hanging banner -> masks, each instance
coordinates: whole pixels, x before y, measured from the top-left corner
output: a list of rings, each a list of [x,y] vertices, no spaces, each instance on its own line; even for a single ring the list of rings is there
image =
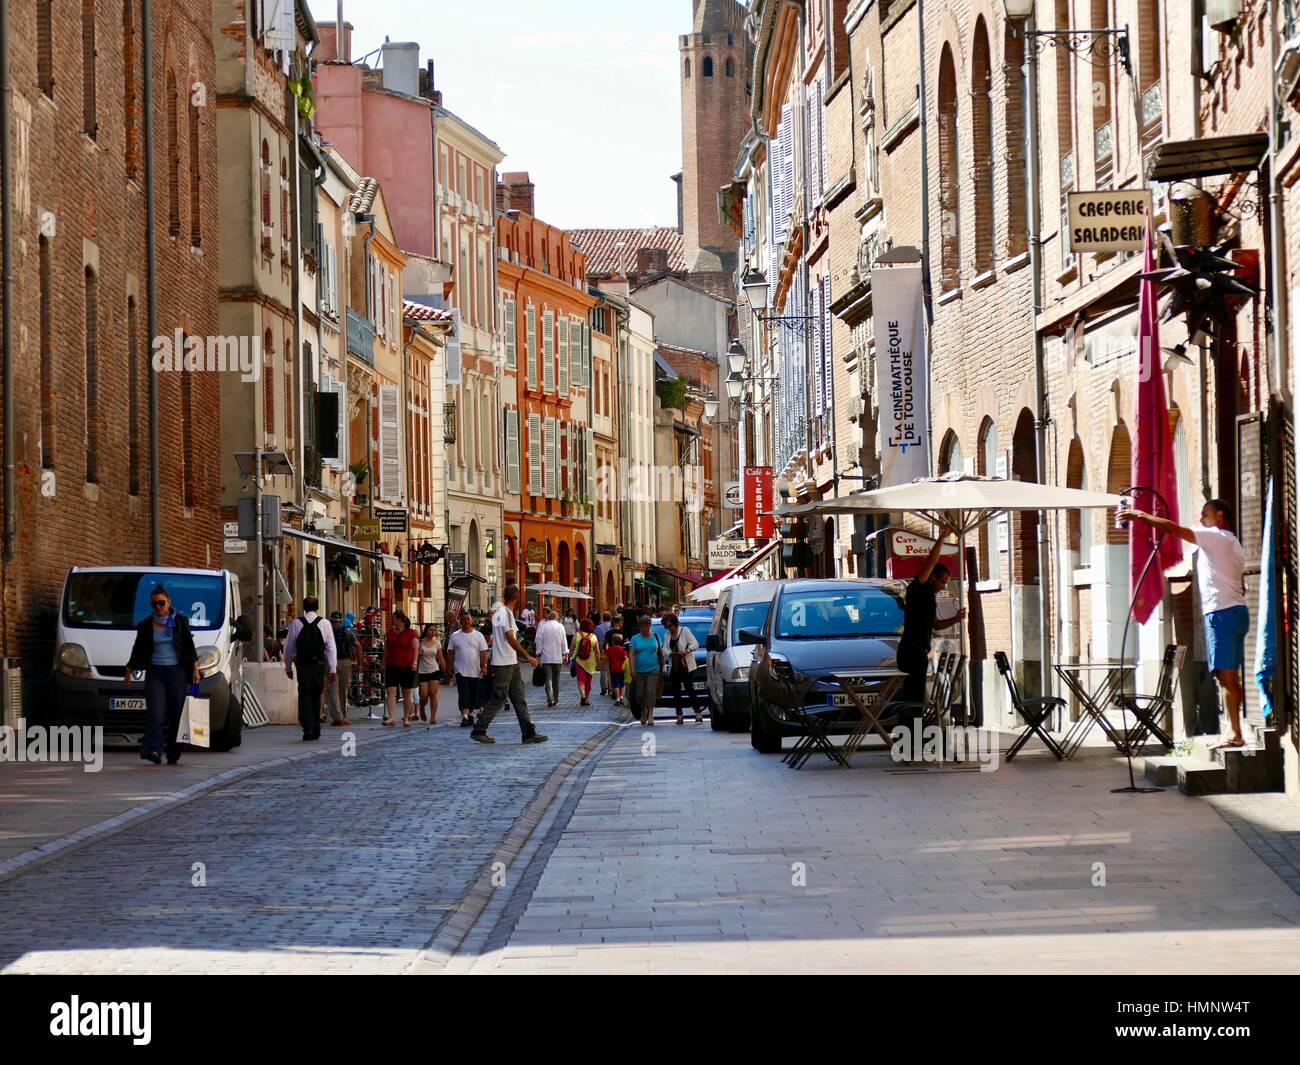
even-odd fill
[[[889,487],[929,476],[928,433],[928,372],[924,343],[924,314],[921,265],[876,267],[871,274],[881,453],[881,487]]]
[[[771,514],[773,507],[773,485],[774,475],[772,467],[746,467],[744,471],[743,534],[747,539],[770,539],[774,533],[774,520]]]

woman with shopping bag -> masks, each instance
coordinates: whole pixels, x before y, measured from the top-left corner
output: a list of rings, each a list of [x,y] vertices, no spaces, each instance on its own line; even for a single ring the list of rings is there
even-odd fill
[[[183,749],[176,738],[181,715],[192,684],[197,685],[200,679],[198,659],[188,618],[173,609],[169,592],[161,585],[156,585],[150,595],[151,616],[140,621],[126,670],[125,683],[129,688],[134,672],[144,672],[147,722],[140,750],[141,758],[160,765],[165,753],[168,765],[176,765]]]

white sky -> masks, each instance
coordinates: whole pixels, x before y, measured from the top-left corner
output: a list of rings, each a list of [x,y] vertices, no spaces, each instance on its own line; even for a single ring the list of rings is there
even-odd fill
[[[680,95],[677,36],[691,29],[690,0],[472,0],[455,4],[412,0],[344,0],[344,20],[353,24],[352,58],[356,60],[389,39],[420,42],[422,68],[431,57],[435,62],[435,86],[442,91],[445,106],[498,143],[506,155],[501,171],[527,170],[535,184],[538,217],[561,228],[676,225],[676,188],[669,177],[681,169]],[[335,0],[308,0],[316,20],[334,22],[338,8]]]

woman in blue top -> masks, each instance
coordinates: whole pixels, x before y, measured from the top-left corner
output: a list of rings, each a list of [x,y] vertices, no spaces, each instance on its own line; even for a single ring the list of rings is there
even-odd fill
[[[639,712],[641,725],[653,727],[655,706],[658,700],[662,679],[663,645],[661,639],[652,632],[652,618],[643,615],[639,622],[639,631],[627,644],[628,652],[632,660],[632,706]]]
[[[144,671],[147,721],[140,752],[141,758],[160,765],[165,747],[168,765],[177,764],[182,748],[176,741],[180,718],[190,686],[200,681],[198,659],[188,619],[172,609],[170,595],[162,585],[156,585],[150,595],[152,614],[139,624],[134,645],[127,665],[125,683],[130,687],[133,672]]]

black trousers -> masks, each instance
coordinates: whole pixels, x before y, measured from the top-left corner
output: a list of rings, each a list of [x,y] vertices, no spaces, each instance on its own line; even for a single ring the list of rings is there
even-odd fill
[[[698,715],[702,713],[702,707],[697,693],[691,680],[690,672],[674,670],[667,675],[667,693],[671,698],[677,717],[683,716],[683,704],[684,698],[688,700],[694,713]]]
[[[190,687],[192,672],[181,665],[167,666],[150,665],[147,669],[144,688],[147,712],[146,729],[141,745],[141,753],[146,756],[165,753],[170,762],[178,760],[183,749],[176,741],[180,718]]]
[[[326,678],[325,665],[304,667],[300,666],[295,667],[298,686],[298,704],[299,720],[305,736],[317,738],[320,734],[320,713]]]

